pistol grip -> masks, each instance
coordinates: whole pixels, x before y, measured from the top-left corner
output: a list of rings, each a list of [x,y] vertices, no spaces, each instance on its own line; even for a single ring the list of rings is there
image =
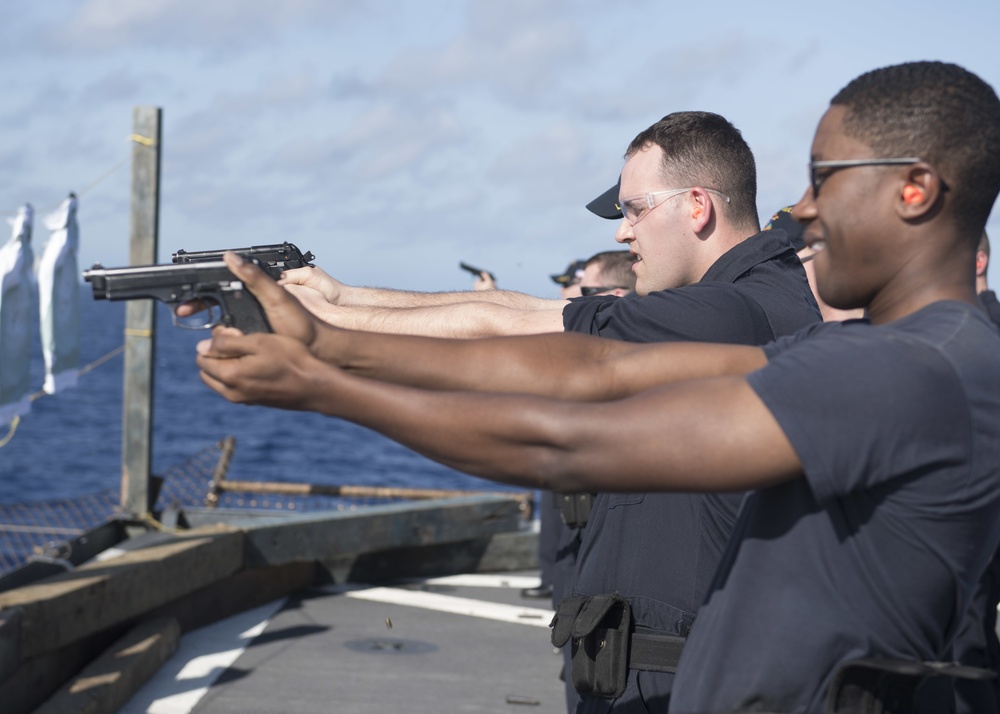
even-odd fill
[[[240,329],[245,334],[264,332],[268,333],[273,331],[260,304],[250,292],[244,289],[231,289],[221,294],[220,301],[223,313],[223,324]]]

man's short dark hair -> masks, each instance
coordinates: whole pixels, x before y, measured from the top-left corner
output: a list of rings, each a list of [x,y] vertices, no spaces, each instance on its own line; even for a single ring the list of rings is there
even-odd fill
[[[981,237],[977,248],[977,252],[980,251],[985,253],[988,259],[990,255],[990,245],[988,236],[986,231],[984,230]]]
[[[626,287],[634,291],[637,278],[631,268],[638,257],[627,250],[618,251],[607,251],[598,253],[590,257],[587,261],[587,266],[596,263],[600,266],[601,274],[608,286]]]
[[[653,144],[658,145],[664,152],[663,169],[665,177],[678,183],[676,187],[699,186],[714,189],[730,197],[730,204],[716,203],[718,210],[723,211],[732,224],[755,234],[760,226],[756,204],[756,168],[753,154],[739,130],[723,117],[714,113],[689,111],[669,114],[636,136],[626,151],[626,158]]]
[[[1000,189],[1000,100],[991,86],[974,74],[956,65],[940,62],[913,62],[873,70],[853,80],[833,98],[830,104],[846,106],[844,126],[847,135],[865,142],[881,158],[916,156],[936,167],[946,185],[957,227],[977,233],[982,230]]]

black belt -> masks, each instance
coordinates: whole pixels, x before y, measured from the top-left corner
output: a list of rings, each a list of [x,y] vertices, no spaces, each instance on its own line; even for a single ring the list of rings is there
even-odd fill
[[[686,639],[679,636],[658,634],[636,631],[631,634],[629,654],[629,669],[671,673],[675,673]]]

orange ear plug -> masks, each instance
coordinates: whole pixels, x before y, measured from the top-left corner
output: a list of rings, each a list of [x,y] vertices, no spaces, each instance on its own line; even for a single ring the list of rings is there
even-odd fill
[[[923,200],[924,194],[922,190],[912,185],[906,185],[903,190],[903,201],[908,204],[918,203]]]

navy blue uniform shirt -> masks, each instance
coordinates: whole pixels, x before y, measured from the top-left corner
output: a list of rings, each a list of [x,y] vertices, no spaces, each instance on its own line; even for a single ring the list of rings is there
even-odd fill
[[[586,595],[615,592],[630,600],[636,625],[671,634],[685,635],[708,590],[737,515],[742,494],[645,493],[615,494],[601,493],[598,497],[584,534],[572,588],[573,594]],[[760,345],[819,321],[821,317],[801,264],[783,230],[770,230],[749,238],[723,255],[697,284],[657,292],[632,300],[588,298],[573,301],[564,312],[565,329],[633,342],[690,341]],[[624,698],[641,698],[648,705],[661,706],[668,697],[673,674],[633,671]]]
[[[862,320],[822,324],[767,346],[769,364],[748,376],[749,383],[778,422],[803,464],[803,476],[749,494],[706,603],[702,606],[682,656],[670,711],[684,714],[747,708],[812,714],[824,712],[827,689],[837,667],[846,660],[871,657],[934,660],[944,657],[978,580],[1000,537],[996,464],[1000,462],[1000,338],[981,310],[960,301],[941,301],[887,325],[873,326]]]
[[[727,252],[714,263],[698,283],[678,288],[653,292],[637,299],[621,300],[611,296],[573,299],[563,312],[564,330],[632,342],[690,341],[761,345],[820,319],[819,312],[800,261],[783,230],[773,229],[752,236]]]
[[[999,676],[991,680],[957,680],[954,684],[957,695],[956,714],[974,714],[1000,711],[1000,642],[996,632],[997,608],[1000,603],[1000,550],[997,550],[981,578],[979,585],[956,636],[953,648],[953,657],[961,663],[993,670]],[[994,291],[987,290],[978,295],[979,301],[993,323],[1000,328],[1000,304]]]
[[[1000,304],[994,291],[988,290],[983,292],[978,295],[979,301],[993,323],[1000,326]]]

